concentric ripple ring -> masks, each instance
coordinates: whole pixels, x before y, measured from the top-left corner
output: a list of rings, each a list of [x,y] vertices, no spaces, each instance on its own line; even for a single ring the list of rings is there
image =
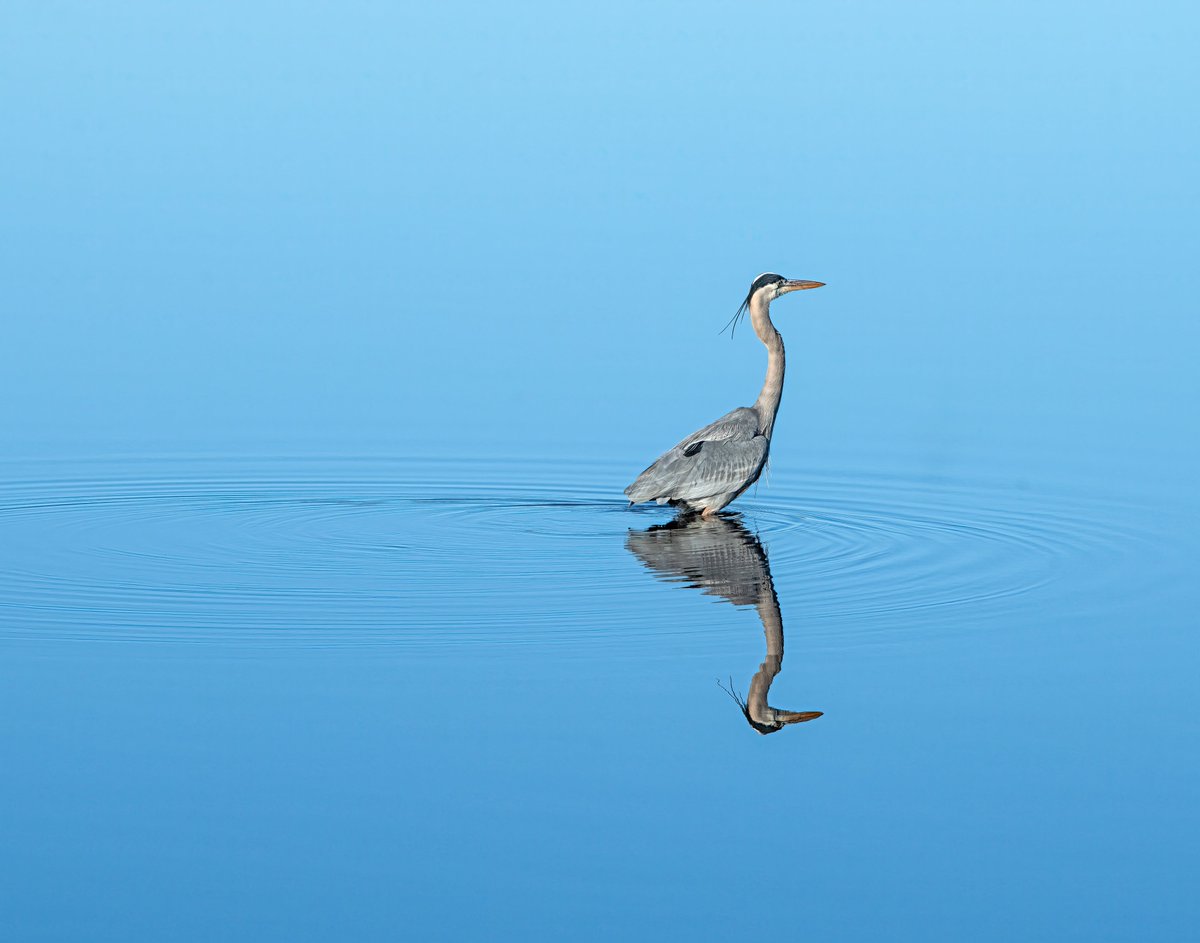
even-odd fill
[[[668,509],[627,506],[620,496],[621,469],[604,463],[513,463],[483,475],[469,462],[372,459],[193,460],[149,458],[116,462],[11,464],[0,469],[0,635],[5,637],[137,639],[442,647],[472,643],[507,645],[626,641],[657,632],[688,633],[688,626],[646,621],[637,600],[662,589],[622,550],[625,533],[668,519]],[[933,620],[998,614],[1038,603],[1038,595],[1067,573],[1103,580],[1127,553],[1142,552],[1152,543],[1113,502],[985,483],[842,471],[779,476],[742,500],[740,514],[767,547],[776,582],[789,588],[784,607],[807,624],[878,629],[895,613],[922,610]]]

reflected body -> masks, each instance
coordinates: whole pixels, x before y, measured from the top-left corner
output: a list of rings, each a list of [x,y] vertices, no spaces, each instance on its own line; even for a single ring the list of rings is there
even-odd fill
[[[662,577],[725,599],[737,606],[755,606],[763,625],[766,644],[766,657],[752,678],[747,695],[743,699],[730,687],[727,691],[739,705],[750,726],[761,734],[775,733],[785,726],[815,719],[823,714],[818,711],[791,711],[769,706],[768,695],[773,681],[782,669],[784,638],[782,618],[766,552],[761,543],[735,516],[702,517],[692,516],[640,531],[629,531],[625,545],[646,567]]]
[[[793,291],[821,287],[821,282],[786,279],[776,274],[766,273],[756,278],[734,318],[734,323],[748,311],[755,332],[767,349],[768,363],[763,386],[754,406],[737,408],[685,438],[642,472],[624,491],[632,503],[652,501],[711,516],[731,503],[757,480],[766,466],[772,433],[781,398],[785,369],[784,342],[770,319],[769,306],[776,297]]]

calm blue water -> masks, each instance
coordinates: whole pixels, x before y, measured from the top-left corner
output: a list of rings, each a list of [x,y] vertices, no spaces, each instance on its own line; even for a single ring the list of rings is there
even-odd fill
[[[0,10],[4,134],[0,173],[0,939],[27,942],[503,940],[1171,941],[1197,935],[1200,560],[1200,330],[1193,273],[1200,250],[1198,10],[1172,1],[685,4],[412,3],[17,3]],[[764,351],[750,333],[717,334],[762,270],[828,284],[775,302],[789,367],[768,476],[715,523],[673,528],[663,508],[626,508],[621,489],[663,449],[757,393]]]
[[[441,940],[560,935],[603,940],[618,932],[709,939],[752,932],[862,940],[897,933],[944,938],[1131,939],[1196,916],[1194,706],[1196,509],[984,473],[952,477],[896,468],[780,469],[720,522],[665,529],[662,509],[629,509],[618,497],[623,468],[612,462],[313,458],[149,457],[7,463],[0,498],[2,691],[7,917],[23,939],[388,939],[411,932]],[[761,736],[728,694],[756,703],[761,711],[824,713]]]

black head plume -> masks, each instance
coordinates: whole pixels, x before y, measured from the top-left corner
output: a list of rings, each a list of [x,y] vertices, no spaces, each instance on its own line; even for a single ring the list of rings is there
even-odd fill
[[[785,280],[782,276],[772,273],[763,273],[753,280],[747,295],[731,319],[722,331],[729,329],[731,334],[731,340],[735,333],[737,325],[747,312],[750,301],[755,292],[762,288]]]

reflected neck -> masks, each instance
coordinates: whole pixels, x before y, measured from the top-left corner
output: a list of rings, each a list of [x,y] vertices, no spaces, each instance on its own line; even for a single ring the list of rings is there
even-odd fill
[[[766,657],[753,677],[746,698],[746,708],[749,719],[760,724],[776,724],[776,710],[768,705],[769,690],[774,678],[781,672],[784,649],[784,640],[782,618],[776,594],[772,585],[768,585],[763,590],[756,608],[763,625],[767,650]]]

